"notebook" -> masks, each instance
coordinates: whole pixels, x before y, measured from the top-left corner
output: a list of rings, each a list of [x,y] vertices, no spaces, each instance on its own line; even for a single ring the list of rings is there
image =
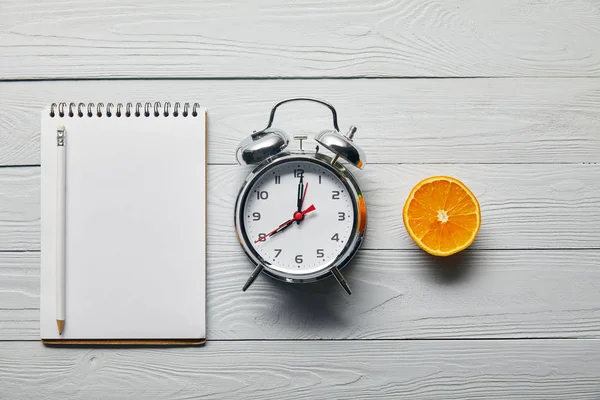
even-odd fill
[[[41,279],[40,320],[42,342],[51,344],[202,344],[206,336],[205,315],[206,249],[206,111],[197,104],[144,103],[92,104],[58,103],[43,111],[41,121]],[[64,279],[64,329],[60,335],[57,326],[57,226],[58,220],[57,201],[57,131],[64,129],[65,190]]]

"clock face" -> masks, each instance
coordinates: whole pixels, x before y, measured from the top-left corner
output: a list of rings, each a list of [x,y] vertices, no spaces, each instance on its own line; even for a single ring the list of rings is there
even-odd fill
[[[298,275],[313,274],[329,268],[345,249],[355,232],[357,215],[354,197],[342,180],[328,167],[318,162],[304,159],[293,159],[274,164],[263,171],[249,188],[245,200],[240,209],[242,222],[241,226],[248,244],[260,258],[269,263],[269,268],[286,275]]]

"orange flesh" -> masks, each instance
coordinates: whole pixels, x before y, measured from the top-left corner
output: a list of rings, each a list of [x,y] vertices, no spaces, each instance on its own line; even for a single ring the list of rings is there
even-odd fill
[[[431,177],[417,184],[409,196],[404,209],[404,222],[409,234],[418,245],[428,252],[435,255],[448,255],[453,254],[469,246],[474,240],[480,226],[480,212],[479,205],[475,197],[466,186],[456,179],[448,177]]]

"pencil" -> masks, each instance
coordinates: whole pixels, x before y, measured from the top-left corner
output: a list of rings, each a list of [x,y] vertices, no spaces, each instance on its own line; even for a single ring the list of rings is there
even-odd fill
[[[62,335],[65,322],[65,252],[66,198],[66,160],[65,137],[65,130],[64,126],[60,126],[57,130],[57,211],[56,250],[56,319],[59,335]]]

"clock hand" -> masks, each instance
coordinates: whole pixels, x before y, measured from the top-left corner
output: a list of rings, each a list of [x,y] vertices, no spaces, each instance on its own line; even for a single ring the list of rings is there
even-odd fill
[[[298,185],[297,196],[297,212],[301,212],[302,207],[303,195],[303,190],[304,186],[303,181],[303,174],[301,174],[300,177]]]
[[[308,208],[301,212],[302,216],[306,215],[307,214],[316,210],[316,207],[313,205],[309,206]]]
[[[308,182],[307,181],[304,187],[304,190],[301,202],[301,208],[303,204],[305,199],[308,186]]]
[[[303,175],[301,175],[301,176],[298,189],[298,200],[297,204],[298,210],[296,211],[301,212],[302,208],[306,194],[306,192],[308,185],[308,181],[304,186],[303,183]],[[297,225],[298,223],[299,225],[302,219],[302,218],[296,220]]]
[[[264,238],[259,238],[254,242],[255,244],[261,241],[265,241],[267,237],[270,237],[276,234],[281,232],[290,226],[291,226],[294,221],[301,221],[305,215],[316,210],[315,206],[311,205],[305,210],[301,212],[295,212],[293,218],[285,222],[280,225],[275,229],[269,233],[264,236]]]
[[[311,212],[316,210],[315,206],[311,205],[305,210],[299,213],[298,212],[294,213],[294,218],[291,219],[282,224],[276,229],[265,237],[270,236],[282,231],[293,224],[291,223],[298,218],[297,215],[300,214],[300,220],[307,214]],[[253,283],[264,268],[263,264],[257,266],[253,271],[248,279],[244,285],[242,290],[245,292],[249,287]],[[334,266],[335,271],[332,272],[336,278],[348,293],[350,293],[350,290],[345,281],[343,277]],[[341,277],[341,282],[339,277]],[[254,242],[257,243],[258,241]]]
[[[271,236],[286,229],[288,227],[293,223],[295,219],[293,218],[285,222],[280,225],[275,229],[269,233],[265,235],[261,240],[261,238],[257,239],[254,243],[256,244],[262,240],[262,241],[266,240],[266,238]]]

